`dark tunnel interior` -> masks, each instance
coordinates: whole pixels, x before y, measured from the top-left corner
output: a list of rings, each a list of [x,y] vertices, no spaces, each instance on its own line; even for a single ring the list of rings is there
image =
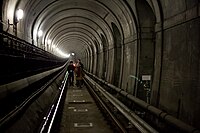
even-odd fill
[[[14,0],[0,0],[1,5],[0,8],[1,12],[0,19],[0,57],[1,63],[0,68],[0,102],[10,93],[16,92],[12,88],[18,90],[14,83],[28,77],[34,77],[34,82],[39,80],[47,70],[52,75],[57,75],[52,73],[67,62],[71,60],[75,62],[80,58],[84,66],[85,71],[139,99],[170,114],[176,118],[199,129],[200,125],[200,54],[200,0],[113,0]],[[147,82],[149,91],[148,97],[145,88]],[[13,83],[10,88],[6,85]],[[18,84],[22,84],[27,87],[24,82]],[[33,75],[40,75],[35,78]],[[57,84],[61,84],[59,79]]]

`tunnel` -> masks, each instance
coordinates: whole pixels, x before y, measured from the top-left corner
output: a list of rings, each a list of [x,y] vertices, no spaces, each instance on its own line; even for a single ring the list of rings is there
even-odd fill
[[[192,132],[200,132],[200,75],[200,0],[107,0],[1,0],[0,31],[0,57],[1,61],[0,70],[0,126],[0,130],[7,132],[13,132],[17,130],[20,132],[37,132],[41,125],[36,121],[43,121],[44,116],[49,109],[50,103],[54,102],[60,93],[61,88],[65,86],[67,69],[70,61],[76,63],[79,58],[84,66],[85,76],[84,82],[88,82],[91,80],[90,86],[97,86],[105,88],[115,97],[125,102],[126,106],[142,118],[145,113],[145,118],[154,126],[161,132]],[[16,113],[16,116],[6,114],[17,108],[22,108],[19,103],[26,103],[30,103],[23,106],[23,111]],[[36,92],[36,88],[41,88],[45,84],[47,89]],[[33,93],[35,98],[27,100]],[[178,131],[173,131],[174,127],[178,127]],[[66,94],[68,89],[63,91]],[[24,122],[28,125],[23,126]]]

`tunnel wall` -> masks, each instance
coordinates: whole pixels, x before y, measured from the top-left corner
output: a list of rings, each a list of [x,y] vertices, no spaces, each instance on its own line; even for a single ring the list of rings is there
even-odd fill
[[[164,33],[163,42],[163,49],[162,72],[160,86],[159,107],[163,109],[186,122],[197,127],[200,125],[200,114],[199,116],[200,105],[199,101],[200,89],[199,81],[200,81],[199,75],[200,69],[200,53],[199,49],[200,39],[199,34],[200,36],[199,0],[192,0],[183,1],[179,0],[177,1],[173,1],[169,3],[167,1],[161,2],[163,11],[164,20],[163,35]]]
[[[141,19],[137,12],[138,11],[132,1],[127,1],[136,18],[137,32],[123,39],[123,43],[121,44],[122,58],[120,61],[122,66],[120,73],[119,85],[115,85],[144,100],[146,95],[143,87],[137,79],[141,80],[141,76],[146,74],[151,76],[151,104],[158,107],[167,112],[191,125],[198,127],[200,118],[198,112],[200,108],[198,95],[200,94],[199,81],[199,43],[200,45],[199,36],[199,2],[196,0],[191,1],[187,0],[188,1],[166,1],[158,2],[156,7],[155,1],[153,4],[148,3],[151,8],[155,18],[153,29],[149,29],[152,34],[145,28],[145,23],[143,30],[141,27],[142,23],[140,23]],[[99,71],[97,75],[114,85],[114,81],[109,78],[114,76],[113,69],[116,65],[114,54],[116,47],[113,46],[113,48],[108,50],[109,55],[108,62],[103,61],[103,57],[104,53],[100,59],[103,64],[99,64],[98,68]],[[107,67],[106,72],[102,69],[106,62]],[[139,89],[141,89],[141,93],[138,93]],[[101,70],[103,76],[101,77]],[[152,40],[149,43],[148,40]],[[107,53],[107,50],[103,51]]]
[[[199,50],[200,39],[199,34],[200,30],[200,4],[199,0],[147,0],[117,0],[110,6],[108,1],[104,0],[103,3],[108,4],[111,11],[103,17],[106,27],[104,32],[111,32],[113,36],[103,36],[103,33],[98,32],[101,42],[97,42],[103,47],[98,49],[95,53],[88,52],[88,50],[83,61],[86,70],[115,85],[135,96],[145,101],[145,91],[140,81],[142,75],[151,75],[151,104],[194,126],[198,127],[200,124],[200,116],[198,112],[200,111],[199,99],[200,91],[199,79],[200,71],[200,54]],[[111,23],[115,24],[120,34],[114,34],[114,29]],[[122,40],[117,43],[119,37]],[[96,62],[94,61],[94,57],[97,57]],[[120,48],[121,52],[117,52]],[[120,59],[117,53],[121,56]]]
[[[49,108],[55,100],[59,95],[58,95],[60,91],[60,85],[61,85],[65,75],[64,71],[62,74],[60,74],[54,82],[48,86],[46,90],[41,95],[37,97],[37,99],[28,106],[27,109],[20,114],[21,115],[20,119],[16,120],[8,129],[6,129],[5,133],[15,133],[17,129],[17,132],[26,133],[32,133],[39,132],[40,124],[47,118],[43,117],[47,115],[47,110],[48,112],[50,108]]]
[[[122,77],[121,88],[134,95],[135,90],[134,86],[135,88],[135,82],[138,82],[134,80],[136,79],[132,77],[136,75],[137,58],[137,43],[136,36],[133,36],[129,38],[130,39],[125,40],[125,44],[123,46],[123,51],[124,49],[123,54],[124,52],[123,57],[123,64],[124,64],[122,68],[123,73]]]
[[[200,30],[199,7],[199,0],[174,1],[170,1],[166,0],[158,2],[158,7],[155,6],[155,2],[149,3],[153,11],[156,18],[154,37],[155,35],[154,62],[154,66],[152,76],[152,83],[151,104],[158,107],[167,112],[193,126],[198,127],[200,118],[199,112],[200,108],[198,95],[200,94],[199,76],[200,66],[199,68],[200,57],[199,46],[200,42],[199,35]],[[124,54],[123,71],[124,75],[130,73],[130,67],[127,62],[125,62],[130,55],[134,57],[130,60],[138,59],[137,63],[141,62],[141,53],[137,53],[125,52]],[[134,44],[138,46],[134,48],[127,48],[126,51],[136,49],[133,52],[141,52],[142,48],[139,41],[141,41],[139,37],[136,43],[129,44],[131,47]],[[134,76],[135,76],[141,79],[140,70],[141,66],[137,67],[136,65],[132,64],[133,65],[132,69],[137,70]],[[126,84],[127,82],[127,76],[123,76],[122,83],[122,89],[128,88]],[[161,18],[158,18],[157,10],[155,10],[159,7],[160,13]],[[135,8],[131,1],[128,1],[134,12]],[[138,86],[136,85],[134,90],[129,92],[131,93],[138,89]],[[135,16],[139,19],[138,15]],[[125,46],[129,45],[124,44]],[[137,97],[140,95],[136,95]]]
[[[62,66],[63,67],[59,67],[51,70],[40,73],[32,76],[21,79],[10,83],[6,84],[0,86],[0,99],[6,98],[5,97],[15,93],[16,92],[22,90],[24,88],[25,88],[38,81],[45,77],[46,77],[55,72],[61,69],[62,68],[64,67]]]

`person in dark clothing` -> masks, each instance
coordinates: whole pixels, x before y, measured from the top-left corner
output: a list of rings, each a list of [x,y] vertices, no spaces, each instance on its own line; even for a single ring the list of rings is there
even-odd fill
[[[74,74],[75,66],[73,65],[73,61],[70,61],[70,63],[67,69],[68,73],[69,73],[68,78],[70,86],[73,86],[74,82]]]

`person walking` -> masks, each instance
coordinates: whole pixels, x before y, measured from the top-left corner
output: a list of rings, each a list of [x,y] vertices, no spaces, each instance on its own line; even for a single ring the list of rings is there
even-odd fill
[[[68,77],[69,82],[70,86],[73,86],[74,84],[74,74],[75,66],[73,65],[73,61],[70,61],[70,65],[69,63],[67,70],[69,74]]]
[[[78,87],[82,88],[83,82],[83,78],[85,75],[84,71],[83,70],[83,64],[82,64],[80,59],[78,59],[78,62],[76,66],[76,79],[77,85],[76,83],[77,87]]]

